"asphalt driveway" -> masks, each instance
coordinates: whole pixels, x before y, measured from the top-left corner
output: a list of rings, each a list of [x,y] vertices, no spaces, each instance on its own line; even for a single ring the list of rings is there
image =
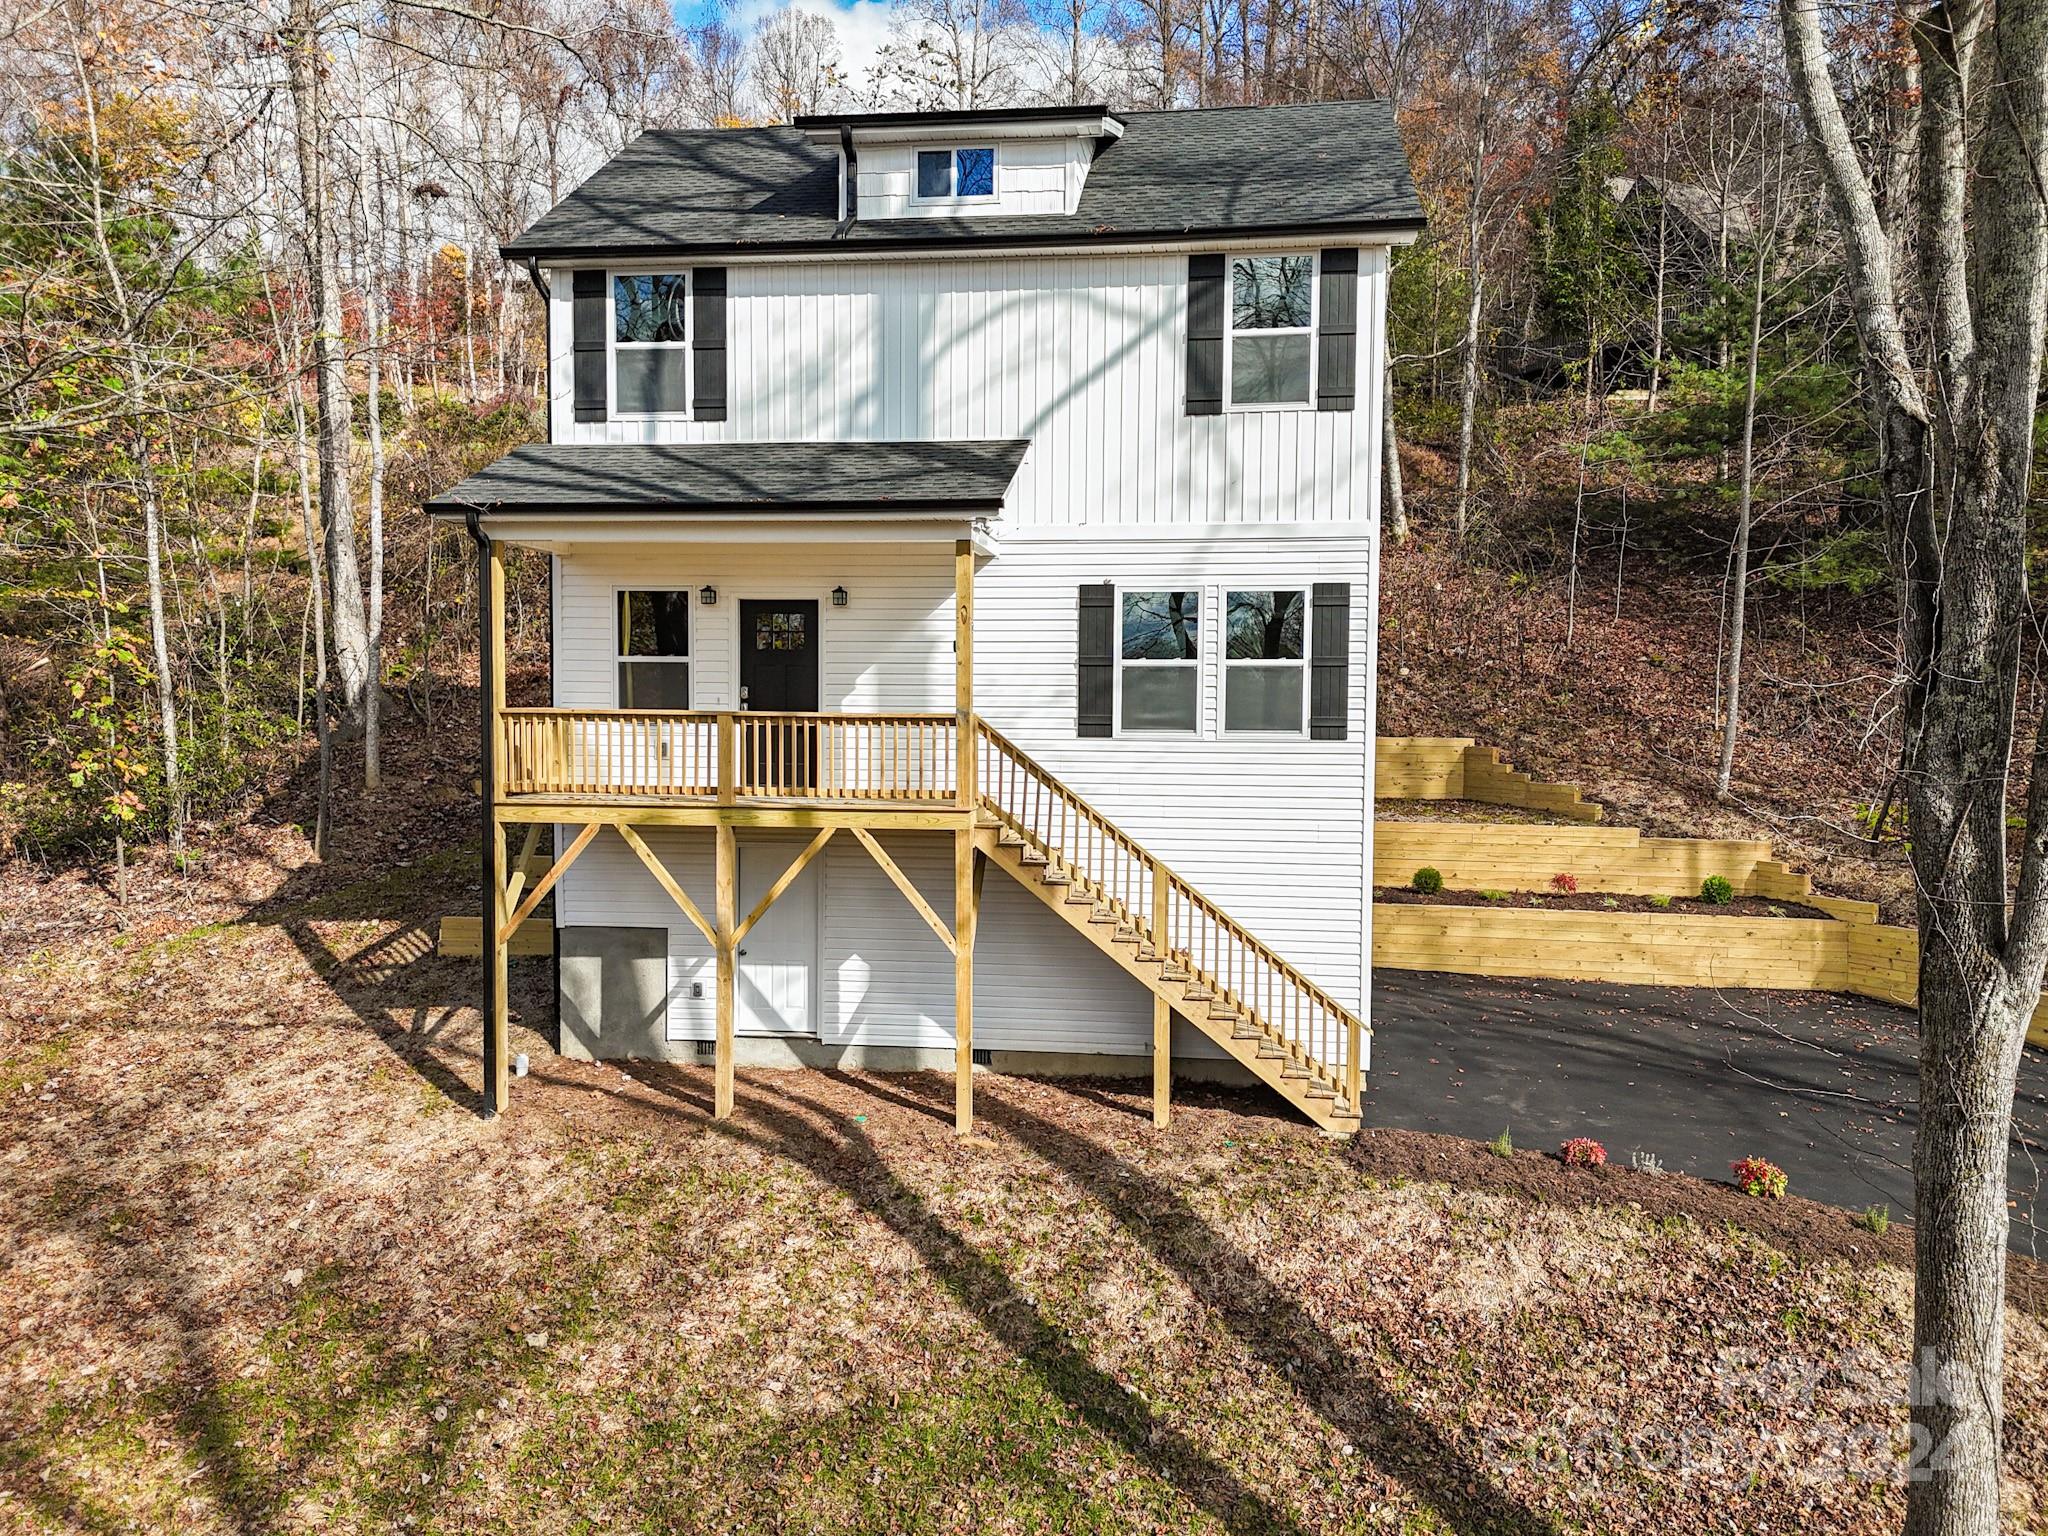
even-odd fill
[[[1886,1204],[1895,1218],[1911,1219],[1911,1147],[1916,1103],[1915,1016],[1908,1010],[1832,994],[1666,988],[1375,971],[1373,1002],[1374,1046],[1366,1112],[1370,1124],[1489,1140],[1509,1128],[1518,1147],[1553,1148],[1569,1136],[1592,1135],[1624,1166],[1635,1151],[1655,1155],[1666,1169],[1726,1181],[1732,1160],[1758,1153],[1786,1168],[1793,1192],[1851,1209]],[[2011,1162],[2013,1250],[2048,1259],[2048,1053],[2029,1048],[2020,1075]]]

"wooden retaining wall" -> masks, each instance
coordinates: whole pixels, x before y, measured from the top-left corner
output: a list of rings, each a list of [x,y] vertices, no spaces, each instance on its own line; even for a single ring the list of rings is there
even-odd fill
[[[1448,888],[1466,890],[1544,891],[1559,872],[1573,875],[1582,891],[1697,896],[1703,879],[1717,874],[1727,878],[1738,892],[1749,893],[1759,866],[1773,862],[1768,841],[1647,838],[1631,827],[1537,825],[1475,822],[1406,822],[1378,820],[1374,829],[1374,884],[1406,885],[1419,867],[1436,867]],[[1783,899],[1805,899],[1774,890]]]
[[[1373,907],[1373,966],[1477,975],[1656,985],[1846,992],[1911,1007],[1917,993],[1917,938],[1913,931],[1863,920],[1747,919],[1668,913],[1614,913],[1502,906],[1477,907],[1379,903]],[[2028,1028],[2029,1043],[2048,1049],[2048,1000],[2043,1000]]]
[[[1376,746],[1375,796],[1381,799],[1464,799],[1553,813],[1579,821],[1599,821],[1604,808],[1583,800],[1575,786],[1539,781],[1504,762],[1498,749],[1479,746],[1470,738],[1379,737]]]
[[[1848,924],[1819,919],[1703,917],[1670,913],[1615,913],[1500,906],[1376,904],[1373,910],[1373,960],[1376,967],[1494,976],[1618,982],[1644,985],[1847,990],[1851,972]]]

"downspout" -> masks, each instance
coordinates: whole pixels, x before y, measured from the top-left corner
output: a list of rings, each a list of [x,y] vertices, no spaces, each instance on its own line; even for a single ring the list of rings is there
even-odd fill
[[[857,153],[850,125],[842,123],[840,127],[840,143],[845,167],[843,193],[845,213],[834,231],[833,239],[844,238],[857,217],[858,177]]]
[[[491,1094],[498,1067],[494,1022],[498,1008],[496,955],[498,924],[498,900],[501,872],[497,869],[494,790],[494,734],[490,703],[495,694],[494,659],[489,633],[492,602],[492,542],[481,528],[478,510],[467,510],[464,521],[478,556],[477,584],[479,621],[480,777],[480,819],[483,886],[481,957],[484,973],[481,1117],[487,1120],[496,1116]]]
[[[538,257],[528,256],[525,265],[527,275],[543,302],[544,388],[544,422],[547,442],[553,443],[553,356],[551,286],[545,277]],[[559,554],[550,554],[550,614],[548,660],[548,696],[551,702],[555,699],[555,634],[559,601]],[[551,989],[554,1002],[555,1048],[560,1051],[562,1018],[561,958],[560,922],[552,927]],[[559,847],[559,828],[553,834]]]
[[[543,409],[548,441],[552,442],[552,424],[554,404],[552,366],[553,362],[551,286],[543,275],[538,257],[529,256],[524,266],[530,281],[543,303],[544,395]]]

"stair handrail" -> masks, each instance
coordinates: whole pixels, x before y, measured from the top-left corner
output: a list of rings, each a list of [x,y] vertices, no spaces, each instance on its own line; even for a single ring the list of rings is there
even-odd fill
[[[973,719],[977,733],[1076,806],[1078,811],[1100,825],[1137,860],[1150,868],[1155,880],[1162,875],[1191,906],[1256,953],[1262,962],[1320,1007],[1333,1014],[1347,1032],[1345,1083],[1352,1105],[1357,1105],[1362,1040],[1371,1034],[1370,1026],[1156,855],[1121,830],[1115,822],[979,715]],[[1154,931],[1155,912],[1134,913],[1127,902],[1112,898],[1113,905],[1137,925],[1142,923],[1163,956],[1168,950],[1169,936]],[[1013,821],[1019,818],[996,797],[976,753],[980,798],[992,810]],[[1203,975],[1238,1003],[1246,1001],[1222,987],[1222,979],[1204,971]],[[1316,1065],[1328,1072],[1327,1064],[1317,1060]],[[1156,911],[1157,896],[1149,905]]]

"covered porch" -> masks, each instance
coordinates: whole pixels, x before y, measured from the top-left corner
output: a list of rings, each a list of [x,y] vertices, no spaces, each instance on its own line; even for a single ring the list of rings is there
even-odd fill
[[[619,838],[715,954],[715,1110],[732,1111],[736,959],[745,941],[836,835],[861,846],[953,955],[960,1130],[972,1126],[972,943],[979,898],[973,682],[973,594],[976,563],[994,552],[992,525],[1025,443],[634,445],[519,449],[428,505],[432,515],[463,522],[476,546],[483,616],[481,780],[486,881],[481,943],[486,965],[485,1113],[504,1109],[509,1095],[506,962],[542,902],[598,838]],[[512,546],[555,555],[551,705],[516,709],[506,703],[505,552]],[[885,830],[951,833],[954,847],[953,911],[935,910],[873,834]],[[743,828],[809,833],[777,878],[743,912],[736,840]],[[709,828],[715,853],[710,900],[699,902],[650,844],[651,828]],[[544,828],[553,828],[554,852],[538,853]]]

